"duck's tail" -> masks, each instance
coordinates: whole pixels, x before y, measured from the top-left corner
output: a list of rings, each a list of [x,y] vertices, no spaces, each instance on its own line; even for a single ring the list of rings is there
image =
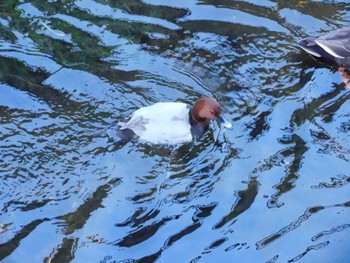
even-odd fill
[[[334,61],[334,57],[332,56],[327,52],[320,46],[315,42],[316,38],[312,37],[306,37],[298,42],[297,44],[304,50],[310,54],[318,58],[322,58],[327,60]]]

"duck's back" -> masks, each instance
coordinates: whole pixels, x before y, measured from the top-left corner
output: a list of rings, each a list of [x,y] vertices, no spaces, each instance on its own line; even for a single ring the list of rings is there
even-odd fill
[[[125,123],[119,123],[121,129],[130,129],[138,136],[140,140],[144,140],[153,143],[168,143],[172,144],[186,142],[192,140],[191,127],[189,117],[189,112],[190,108],[186,103],[172,102],[165,102],[161,103],[157,103],[153,105],[136,110],[131,117],[130,120]]]
[[[317,39],[315,39],[315,42],[330,54],[336,58],[342,58],[340,59],[349,58],[350,56],[350,27],[347,27],[332,31],[322,36],[321,36]]]

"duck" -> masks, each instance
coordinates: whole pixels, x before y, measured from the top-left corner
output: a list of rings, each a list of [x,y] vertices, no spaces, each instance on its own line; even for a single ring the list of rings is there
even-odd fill
[[[350,27],[345,27],[327,33],[318,37],[307,37],[301,40],[297,43],[301,48],[310,54],[318,58],[327,60],[327,61],[335,63],[341,67],[348,69],[350,69]]]
[[[216,99],[209,97],[197,99],[193,106],[180,102],[159,102],[149,106],[143,107],[133,112],[129,118],[123,121],[117,122],[117,134],[120,139],[125,142],[132,141],[140,141],[149,142],[155,144],[175,144],[189,142],[195,138],[203,135],[208,129],[211,120],[215,120],[222,126],[229,129],[232,129],[232,124],[223,117],[223,109]]]

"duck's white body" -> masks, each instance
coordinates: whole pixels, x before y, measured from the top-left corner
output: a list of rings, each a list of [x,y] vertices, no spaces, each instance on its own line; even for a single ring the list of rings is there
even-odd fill
[[[139,138],[139,140],[146,141],[153,143],[163,143],[174,144],[192,141],[193,137],[191,131],[190,116],[189,118],[190,108],[188,104],[177,102],[160,102],[162,103],[157,103],[150,106],[141,108],[135,111],[127,122],[119,122],[120,130],[129,129],[133,131]]]
[[[219,103],[213,98],[208,97],[197,99],[192,108],[187,104],[179,102],[162,102],[146,107],[141,108],[135,111],[128,120],[117,124],[117,134],[120,139],[120,142],[124,142],[140,140],[156,144],[177,144],[192,141],[194,137],[198,137],[203,135],[208,130],[210,121],[215,120],[219,122],[223,127],[232,128],[232,124],[227,121],[222,115],[222,109]]]

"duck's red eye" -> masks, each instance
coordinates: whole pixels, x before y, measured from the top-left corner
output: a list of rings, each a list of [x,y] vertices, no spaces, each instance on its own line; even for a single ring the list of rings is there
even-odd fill
[[[210,113],[213,115],[215,115],[215,111],[214,110],[210,110]]]

